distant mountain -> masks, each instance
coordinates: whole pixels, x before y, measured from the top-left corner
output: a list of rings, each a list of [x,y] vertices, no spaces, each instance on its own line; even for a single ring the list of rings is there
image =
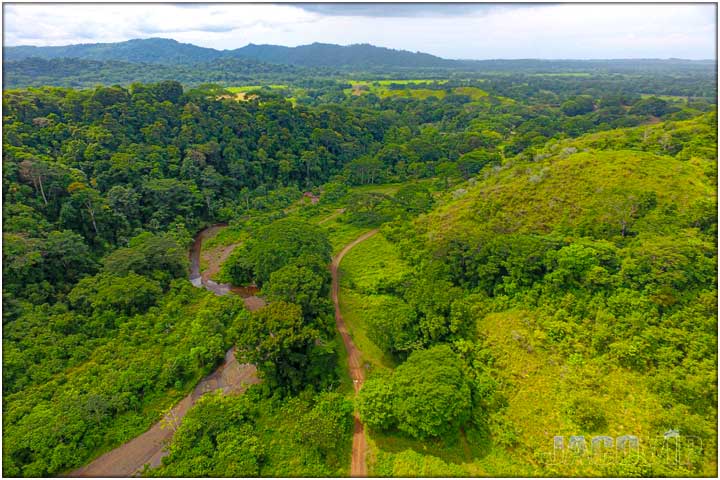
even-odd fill
[[[46,59],[71,58],[100,61],[116,61],[171,64],[187,64],[214,60],[223,56],[223,52],[210,48],[201,47],[190,44],[181,43],[170,39],[153,38],[149,39],[136,39],[123,42],[113,43],[79,44],[75,45],[42,47],[28,46],[7,47],[3,49],[3,62],[20,60],[32,57]]]
[[[271,45],[258,45],[250,44],[242,48],[231,51],[232,55],[254,58],[264,62],[297,65],[309,67],[376,67],[445,68],[459,66],[460,62],[445,59],[425,53],[391,49],[365,44],[342,46],[332,44],[314,43],[313,44],[294,47],[286,47]]]
[[[170,39],[153,38],[132,40],[116,43],[86,44],[46,47],[25,46],[5,47],[3,53],[4,62],[35,58],[49,59],[66,58],[100,61],[117,61],[170,64],[174,65],[206,62],[223,58],[249,58],[268,63],[314,67],[354,67],[358,68],[377,67],[409,67],[416,68],[457,66],[459,62],[444,59],[425,53],[417,53],[374,46],[367,44],[344,46],[317,43],[295,47],[250,44],[235,50],[218,50],[182,43]]]
[[[254,84],[267,81],[285,83],[299,77],[356,78],[358,73],[387,78],[434,78],[452,73],[472,76],[500,73],[526,75],[563,74],[582,75],[613,74],[647,74],[681,76],[688,78],[716,78],[716,64],[715,60],[697,61],[675,59],[561,60],[522,59],[514,60],[449,60],[425,53],[391,49],[365,44],[344,46],[319,43],[294,47],[252,44],[233,50],[217,50],[160,38],[152,38],[113,43],[84,44],[49,47],[19,46],[3,48],[3,88],[48,85],[79,87],[92,87],[98,84],[123,84],[173,79],[188,85],[216,82],[230,85],[244,83]]]

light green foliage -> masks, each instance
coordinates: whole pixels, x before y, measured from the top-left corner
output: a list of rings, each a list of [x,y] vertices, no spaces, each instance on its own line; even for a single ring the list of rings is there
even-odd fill
[[[497,449],[519,446],[542,451],[553,434],[605,434],[616,436],[634,430],[648,443],[679,422],[685,434],[701,437],[705,448],[686,465],[668,465],[656,459],[633,474],[665,473],[700,475],[708,471],[711,452],[715,449],[716,389],[703,387],[701,377],[713,385],[717,340],[711,332],[717,325],[716,310],[704,308],[716,299],[716,223],[699,212],[713,204],[717,184],[710,174],[716,155],[696,148],[690,159],[683,153],[687,132],[694,132],[712,147],[717,139],[707,126],[708,117],[596,134],[547,146],[529,162],[520,157],[484,174],[461,195],[449,196],[434,212],[415,221],[411,231],[393,230],[407,259],[436,259],[428,270],[465,290],[464,318],[474,318],[495,366],[479,368],[473,399],[485,399],[484,411],[494,412],[480,417]],[[556,475],[602,475],[608,472],[633,472],[581,461],[570,465],[543,465],[543,471]],[[432,302],[433,293],[415,302],[420,311]],[[679,411],[695,412],[680,422],[676,419]],[[632,404],[617,402],[632,395]],[[466,364],[475,364],[465,353]]]
[[[391,377],[377,377],[369,379],[361,391],[358,405],[363,421],[371,428],[385,429],[394,428],[416,438],[447,435],[455,432],[469,417],[471,406],[471,397],[470,388],[459,359],[448,346],[438,346],[428,350],[419,350],[411,354],[406,361],[395,370]]]
[[[162,66],[163,77],[199,83],[199,75],[230,83],[284,85],[287,89],[261,89],[239,101],[217,84],[186,90],[176,81],[95,88],[102,79],[154,78],[158,73],[114,64],[73,76],[74,85],[94,85],[86,90],[48,87],[3,91],[3,469],[6,476],[60,475],[143,431],[215,365],[235,338],[257,362],[267,381],[259,389],[277,400],[253,399],[257,408],[253,423],[228,404],[215,405],[192,422],[167,474],[262,476],[343,476],[347,474],[346,403],[301,392],[306,388],[332,390],[337,365],[327,301],[329,256],[373,226],[384,224],[382,233],[349,253],[342,266],[341,308],[366,363],[390,369],[410,355],[448,343],[460,362],[424,369],[443,373],[432,382],[453,381],[458,369],[470,395],[470,408],[457,412],[437,437],[438,415],[426,407],[453,399],[449,389],[426,401],[430,387],[406,384],[397,410],[392,386],[405,370],[422,375],[409,361],[377,383],[372,407],[385,431],[370,431],[380,472],[399,475],[409,471],[455,475],[459,466],[471,476],[716,475],[717,363],[717,128],[715,71],[704,64],[639,64],[630,75],[621,63],[553,65],[553,74],[534,76],[539,67],[531,61],[484,64],[503,72],[467,73],[450,79],[365,81],[360,95],[344,95],[343,72],[316,79],[294,67],[273,67],[256,79],[242,62],[223,61],[209,69]],[[552,434],[591,433],[656,435],[673,426],[706,442],[685,464],[550,465],[543,455]],[[231,225],[204,247],[242,243],[225,266],[223,281],[260,284],[275,307],[250,317],[237,298],[216,299],[187,285],[187,247],[193,232],[220,221]],[[34,61],[12,67],[38,86],[81,66],[76,60]],[[316,206],[302,196],[307,190],[322,195]],[[342,433],[334,451],[332,430]],[[457,381],[452,395],[467,391]],[[425,75],[409,69],[403,78]]]
[[[378,462],[379,464],[376,468],[376,475],[384,477],[465,477],[470,474],[459,465],[449,464],[440,458],[430,455],[422,454],[410,449],[394,454],[383,454],[383,458]]]

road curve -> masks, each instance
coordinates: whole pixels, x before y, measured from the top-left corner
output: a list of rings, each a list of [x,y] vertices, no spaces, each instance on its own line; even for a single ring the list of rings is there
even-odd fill
[[[335,317],[337,328],[340,333],[348,355],[349,369],[356,396],[362,386],[365,377],[361,354],[350,336],[342,316],[339,303],[339,266],[343,258],[353,247],[377,234],[379,230],[375,229],[362,235],[344,247],[333,259],[331,264],[332,284],[332,299],[335,309]],[[350,477],[367,477],[367,472],[366,460],[367,446],[363,425],[355,412],[351,467]]]
[[[259,382],[254,364],[239,364],[235,356],[234,346],[226,354],[223,363],[212,373],[201,380],[191,393],[174,406],[162,421],[156,423],[146,432],[97,458],[87,465],[69,473],[67,477],[130,477],[139,474],[147,463],[152,468],[159,466],[163,457],[167,455],[165,447],[174,434],[174,428],[165,425],[174,423],[177,427],[184,416],[200,397],[206,393],[221,389],[224,394],[235,394],[244,392],[249,385]],[[236,290],[228,286],[203,279],[200,273],[200,256],[202,240],[213,234],[225,225],[215,225],[202,231],[197,235],[190,252],[190,281],[197,287],[203,287],[218,295],[224,295]],[[252,311],[265,305],[261,297],[242,295],[247,308]]]

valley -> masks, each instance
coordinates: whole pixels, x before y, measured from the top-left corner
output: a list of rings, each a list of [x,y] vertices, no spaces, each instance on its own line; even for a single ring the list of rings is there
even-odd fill
[[[3,475],[11,477],[712,477],[717,473],[717,99],[715,62],[696,60],[460,60],[365,45],[256,46],[219,50],[159,38],[116,43],[5,48],[3,103]]]

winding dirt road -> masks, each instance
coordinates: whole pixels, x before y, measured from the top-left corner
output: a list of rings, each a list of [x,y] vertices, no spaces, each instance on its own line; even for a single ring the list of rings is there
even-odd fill
[[[361,354],[350,336],[342,316],[339,303],[339,266],[343,258],[353,247],[379,233],[377,228],[364,234],[344,247],[333,260],[331,264],[332,284],[332,298],[335,309],[335,317],[337,328],[340,333],[347,351],[350,375],[352,379],[356,396],[362,386],[365,377]],[[363,426],[357,413],[354,413],[354,428],[351,465],[350,477],[367,477],[366,459],[367,445]]]
[[[235,347],[226,353],[223,363],[211,374],[201,380],[192,392],[175,405],[163,419],[155,424],[146,432],[115,449],[99,457],[87,465],[68,474],[69,477],[129,477],[139,474],[146,464],[153,468],[159,466],[163,457],[167,455],[165,447],[172,437],[175,429],[188,411],[203,394],[221,389],[225,395],[243,393],[249,385],[259,382],[254,364],[239,364],[235,356]],[[264,299],[226,285],[214,282],[200,273],[200,257],[202,240],[215,234],[224,225],[215,225],[200,232],[197,236],[190,251],[190,281],[197,287],[203,287],[218,295],[224,295],[231,292],[240,294],[244,299],[246,307],[252,311],[264,306]]]

